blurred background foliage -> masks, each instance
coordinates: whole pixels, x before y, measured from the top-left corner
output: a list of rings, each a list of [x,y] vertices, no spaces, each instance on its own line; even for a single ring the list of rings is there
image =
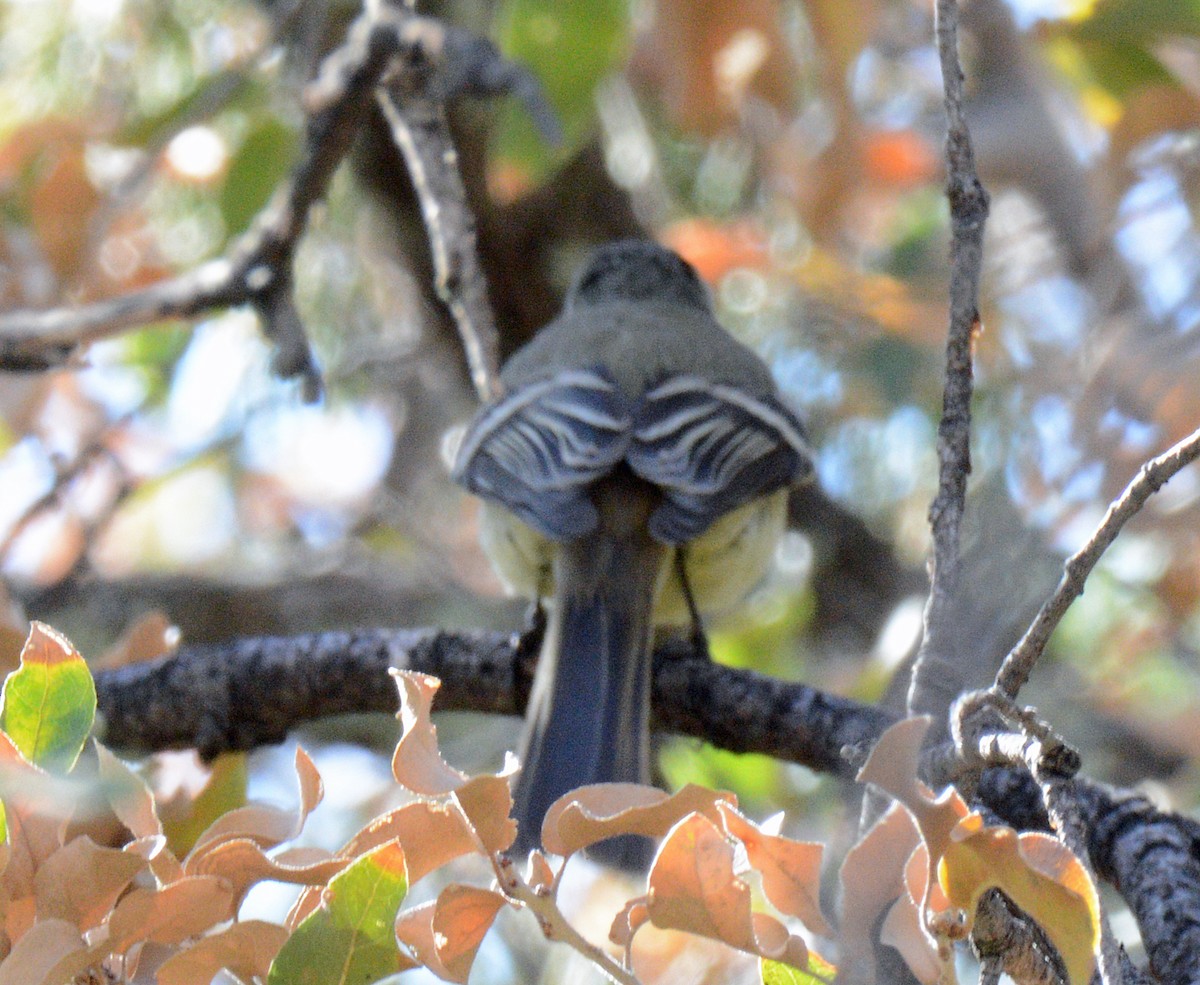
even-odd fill
[[[547,147],[515,105],[466,103],[453,116],[506,351],[551,317],[572,272],[593,244],[644,229],[687,255],[711,286],[725,324],[766,357],[819,447],[818,486],[800,494],[770,582],[713,635],[718,658],[871,700],[891,700],[919,629],[946,309],[948,220],[941,190],[941,92],[928,0],[496,0],[449,0],[421,8],[487,35],[539,77],[565,128],[562,146]],[[297,300],[328,385],[321,403],[304,405],[296,385],[270,376],[268,347],[249,311],[214,311],[190,324],[158,324],[97,343],[60,372],[6,376],[0,389],[0,569],[15,606],[68,632],[85,653],[99,653],[145,612],[161,609],[190,642],[360,624],[517,625],[520,607],[504,601],[474,542],[474,507],[447,479],[441,448],[473,408],[454,335],[432,293],[419,213],[384,126],[372,118],[305,236],[296,261]],[[1140,462],[1200,425],[1200,1],[1192,0],[971,0],[963,9],[970,123],[994,209],[988,232],[968,548],[967,682],[985,681],[1056,579],[1061,555],[1079,546]],[[7,0],[0,12],[0,306],[38,308],[115,296],[221,254],[267,201],[297,153],[303,86],[359,9],[340,0]],[[1151,783],[1177,807],[1192,809],[1200,795],[1200,469],[1178,475],[1113,548],[1059,633],[1030,697],[1084,753],[1089,773],[1124,783]],[[671,741],[661,756],[665,775],[738,789],[753,813],[787,807],[791,828],[826,840],[846,816],[836,790],[800,769]],[[442,728],[453,757],[466,767],[497,764],[514,724],[454,718]],[[387,775],[369,755],[331,744],[348,773],[331,800],[370,809]],[[344,723],[324,739],[370,737],[379,724]],[[250,788],[274,789],[265,766]]]

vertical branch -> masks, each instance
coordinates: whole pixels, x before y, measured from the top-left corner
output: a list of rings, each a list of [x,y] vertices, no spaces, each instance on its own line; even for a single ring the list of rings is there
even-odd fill
[[[938,429],[939,485],[929,513],[933,540],[930,593],[925,612],[923,642],[913,672],[908,701],[909,712],[933,714],[936,729],[945,736],[947,710],[961,688],[956,669],[953,611],[958,592],[960,527],[964,509],[966,485],[970,469],[970,405],[972,393],[972,341],[980,323],[978,305],[984,227],[988,212],[988,196],[977,176],[972,146],[963,108],[963,75],[957,52],[958,0],[936,0],[936,34],[944,85],[948,129],[946,142],[947,186],[952,231],[951,254],[950,311],[942,417]]]
[[[432,80],[444,55],[448,37],[440,24],[412,18],[403,30],[412,44],[405,52],[403,69],[392,73],[376,96],[392,133],[393,140],[403,156],[421,207],[431,249],[436,291],[452,316],[463,345],[471,377],[480,400],[489,401],[498,396],[499,341],[479,259],[474,215],[469,205],[443,103]],[[381,12],[389,9],[387,3],[380,3]]]

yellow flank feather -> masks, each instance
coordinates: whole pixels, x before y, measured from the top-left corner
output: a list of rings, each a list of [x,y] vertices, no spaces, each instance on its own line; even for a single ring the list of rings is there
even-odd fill
[[[787,490],[780,490],[766,497],[756,499],[717,520],[705,533],[683,547],[685,567],[696,604],[703,616],[720,616],[735,607],[761,582],[771,563],[772,555],[786,525]],[[511,512],[493,501],[482,502],[480,541],[496,572],[513,594],[552,601],[554,592],[553,543],[517,519]],[[689,618],[672,551],[666,555],[653,617],[657,626],[687,625]]]

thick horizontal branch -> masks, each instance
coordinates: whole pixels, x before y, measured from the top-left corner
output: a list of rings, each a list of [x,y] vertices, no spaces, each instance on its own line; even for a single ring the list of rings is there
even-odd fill
[[[396,690],[387,672],[392,667],[429,673],[442,680],[437,709],[522,715],[531,682],[531,670],[520,657],[518,636],[496,632],[446,632],[435,629],[370,630],[236,640],[228,644],[185,647],[169,659],[99,672],[96,678],[103,742],[130,753],[196,746],[205,757],[282,741],[290,729],[326,716],[351,712],[396,712]],[[686,644],[675,644],[657,651],[654,702],[659,727],[737,751],[764,753],[847,778],[855,771],[842,749],[864,750],[893,719],[885,711],[826,694],[807,686],[721,666],[694,654]]]

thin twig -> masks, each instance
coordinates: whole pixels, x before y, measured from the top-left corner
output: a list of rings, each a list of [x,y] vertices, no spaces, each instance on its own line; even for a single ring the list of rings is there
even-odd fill
[[[1005,659],[995,679],[994,688],[1014,700],[1032,672],[1048,641],[1070,605],[1084,590],[1086,581],[1094,567],[1128,520],[1138,513],[1150,496],[1178,472],[1200,456],[1200,428],[1162,454],[1144,464],[1119,497],[1113,501],[1100,524],[1082,548],[1066,561],[1063,575],[1056,590],[1043,606],[1025,634]]]
[[[465,346],[473,380],[485,400],[495,394],[498,342],[476,253],[474,228],[444,115],[444,101],[463,92],[493,94],[511,85],[546,129],[544,111],[528,73],[506,63],[492,47],[440,22],[380,3],[354,23],[344,44],[326,58],[317,79],[305,90],[306,132],[299,161],[252,227],[221,258],[137,292],[81,306],[39,311],[20,311],[0,316],[0,369],[43,369],[66,361],[81,344],[163,319],[186,319],[209,309],[247,304],[254,307],[276,346],[275,368],[282,375],[303,377],[312,396],[321,383],[292,296],[292,259],[314,203],[324,195],[330,179],[358,133],[368,101],[387,72],[389,91],[401,95],[405,105],[387,99],[394,132],[412,172],[430,233],[438,292],[453,313]],[[480,63],[452,67],[453,83],[447,84],[445,60],[470,56]]]
[[[431,249],[437,294],[450,312],[463,345],[471,378],[480,399],[487,402],[498,396],[499,340],[477,251],[475,220],[467,198],[443,102],[431,96],[431,80],[446,46],[446,32],[435,22],[412,19],[406,32],[412,43],[403,70],[395,73],[376,96],[405,162],[422,210]]]
[[[315,366],[290,300],[291,261],[313,204],[322,197],[333,172],[350,147],[370,91],[392,52],[386,37],[359,20],[346,43],[326,59],[320,75],[305,95],[309,111],[301,156],[290,175],[249,230],[238,239],[225,256],[137,292],[85,305],[37,312],[21,311],[0,316],[0,367],[20,369],[45,367],[63,361],[81,344],[118,333],[130,327],[165,319],[188,318],[213,308],[252,304],[264,320],[265,331],[277,342],[276,367],[282,374],[306,376],[311,389],[317,382]]]
[[[963,75],[957,52],[957,0],[938,0],[936,7],[936,34],[944,85],[948,129],[946,142],[947,188],[952,223],[950,308],[942,418],[938,430],[939,487],[930,509],[933,544],[931,587],[924,620],[925,634],[914,669],[908,700],[909,713],[933,715],[936,732],[945,735],[947,710],[961,689],[957,671],[953,618],[959,578],[959,541],[970,463],[970,436],[972,381],[972,340],[979,327],[978,293],[982,262],[983,233],[988,211],[988,196],[977,176],[971,140],[963,109]]]
[[[499,859],[493,855],[492,860],[498,883],[506,896],[528,908],[536,917],[547,939],[565,944],[586,958],[611,981],[619,985],[642,985],[632,969],[625,967],[600,948],[590,942],[575,929],[560,910],[553,894],[538,892],[521,877],[514,862],[506,857]]]

